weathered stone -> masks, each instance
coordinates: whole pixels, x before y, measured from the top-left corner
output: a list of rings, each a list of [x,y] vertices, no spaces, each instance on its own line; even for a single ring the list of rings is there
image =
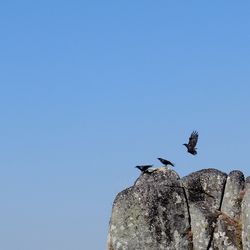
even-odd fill
[[[241,232],[241,225],[240,221],[241,209],[241,202],[242,200],[241,193],[244,188],[244,176],[242,172],[238,171],[232,171],[228,175],[224,192],[221,209],[221,214],[218,218],[213,238],[213,242],[212,244],[214,249],[222,250],[231,249],[233,250],[242,249]]]
[[[233,220],[228,216],[226,214],[222,213],[218,218],[216,223],[215,230],[213,236],[213,240],[211,245],[213,250],[237,250],[242,249],[241,238],[241,229],[240,225],[237,221]]]
[[[117,195],[113,207],[108,240],[108,249],[117,250],[137,250],[141,249],[145,250],[176,249],[192,249],[190,234],[189,215],[183,189],[180,185],[179,176],[172,170],[166,168],[162,168],[150,173],[142,174],[133,186],[123,191]]]
[[[242,199],[241,197],[241,193],[244,188],[244,186],[245,182],[243,173],[240,171],[233,171],[231,172],[230,172],[227,178],[225,189],[222,202],[221,211],[226,214],[232,219],[239,220],[241,212],[241,203]]]
[[[239,171],[233,171],[228,175],[215,169],[206,169],[191,174],[181,179],[179,177],[175,171],[164,168],[159,169],[150,169],[150,173],[141,174],[133,186],[119,193],[114,201],[108,237],[108,250],[158,250],[162,249],[171,250],[199,250],[250,250],[250,176],[244,182],[244,175]]]
[[[212,235],[214,231],[214,227],[218,216],[221,203],[222,195],[227,175],[224,173],[215,169],[205,169],[200,171],[193,173],[183,178],[182,181],[184,186],[187,191],[187,197],[188,201],[191,220],[191,225],[193,236],[193,243],[194,249],[207,249],[211,243],[212,239]]]
[[[187,191],[188,201],[191,203],[200,203],[200,205],[208,206],[210,210],[216,211],[221,207],[222,194],[226,180],[227,174],[215,169],[205,169],[192,173],[182,179],[183,186],[185,187]]]
[[[245,187],[245,191],[242,203],[242,238],[243,250],[249,250],[250,248],[250,177],[248,177],[246,178]]]

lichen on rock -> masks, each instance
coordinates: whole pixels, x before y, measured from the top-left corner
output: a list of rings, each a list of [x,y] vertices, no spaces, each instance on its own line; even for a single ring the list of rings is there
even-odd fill
[[[250,178],[247,178],[245,186],[244,175],[239,171],[233,171],[228,175],[216,169],[205,169],[191,174],[181,179],[176,172],[167,168],[160,168],[141,174],[133,186],[124,190],[117,195],[114,202],[109,227],[107,250],[157,250],[161,249],[178,250],[186,249],[217,250],[229,250],[250,249]]]

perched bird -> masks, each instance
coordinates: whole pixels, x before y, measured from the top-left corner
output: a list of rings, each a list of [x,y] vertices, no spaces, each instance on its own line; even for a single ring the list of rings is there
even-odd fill
[[[164,163],[164,166],[170,165],[174,167],[174,164],[167,160],[162,158],[157,158],[163,165]]]
[[[140,165],[135,167],[138,168],[140,170],[142,170],[140,171],[144,173],[147,172],[148,168],[152,167],[154,165]]]
[[[190,154],[196,155],[197,153],[195,146],[196,146],[198,139],[198,133],[197,131],[193,131],[189,138],[189,141],[187,145],[186,143],[182,145],[186,146],[187,150],[187,152],[192,153]]]

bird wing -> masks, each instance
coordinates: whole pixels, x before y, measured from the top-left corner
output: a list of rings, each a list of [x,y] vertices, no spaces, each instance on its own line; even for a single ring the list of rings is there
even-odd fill
[[[149,168],[153,166],[154,165],[142,165],[142,167]]]
[[[198,132],[197,131],[193,131],[190,137],[189,136],[189,141],[188,146],[192,149],[194,149],[198,141]]]
[[[176,165],[174,163],[170,162],[169,164],[174,167]]]

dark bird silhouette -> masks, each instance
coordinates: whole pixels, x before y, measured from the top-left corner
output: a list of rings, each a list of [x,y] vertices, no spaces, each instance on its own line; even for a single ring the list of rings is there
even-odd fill
[[[163,165],[164,163],[164,166],[170,165],[174,167],[174,164],[167,160],[162,158],[157,158]]]
[[[190,154],[196,155],[197,153],[196,149],[195,147],[198,141],[198,133],[197,131],[193,131],[189,138],[189,141],[187,145],[186,143],[182,145],[186,146],[187,150],[187,152],[192,153]]]
[[[144,173],[147,172],[148,168],[152,167],[154,165],[140,165],[135,167],[138,168],[140,170],[142,170],[140,171]]]

